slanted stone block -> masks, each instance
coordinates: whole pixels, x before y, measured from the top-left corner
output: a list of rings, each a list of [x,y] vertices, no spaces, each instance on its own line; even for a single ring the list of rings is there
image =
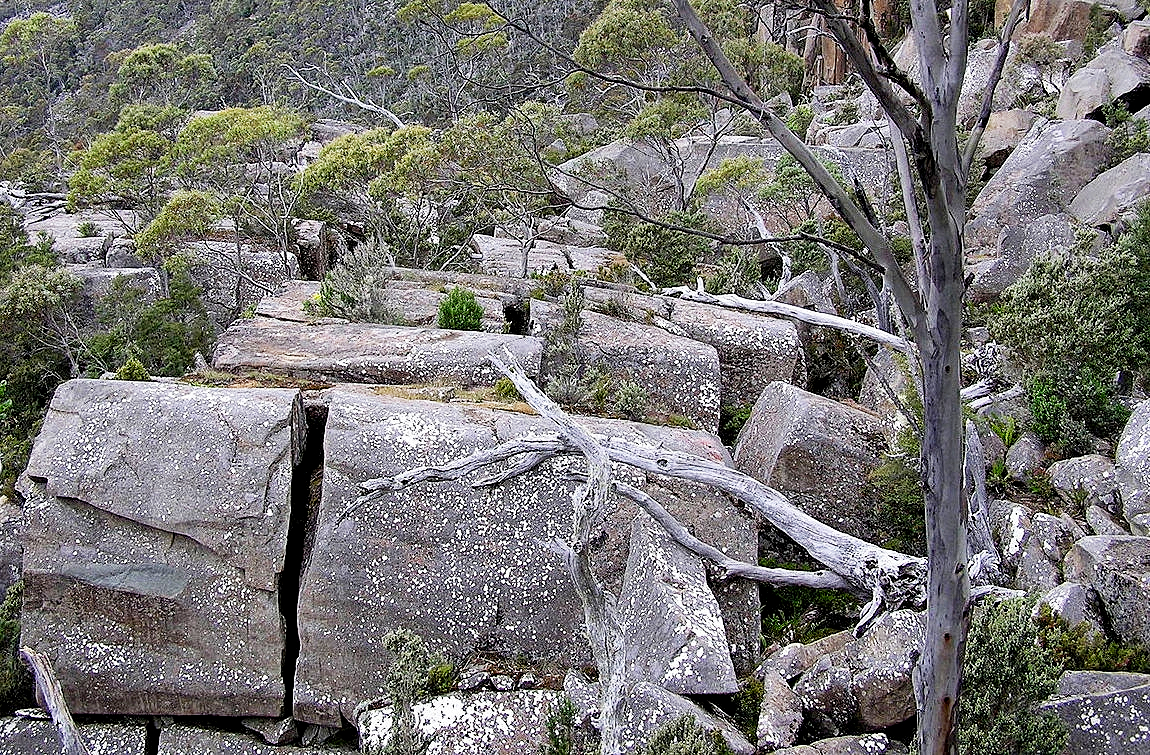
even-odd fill
[[[57,731],[51,721],[20,718],[1,718],[0,723],[0,751],[6,755],[66,755],[61,745]],[[84,724],[79,727],[81,736],[91,755],[147,755],[147,726],[142,722],[132,723],[100,724]]]
[[[177,715],[276,716],[283,708],[284,629],[276,590],[285,562],[293,466],[300,457],[305,430],[298,391],[274,389],[229,390],[164,383],[74,380],[57,389],[22,482],[27,528],[22,642],[49,655],[73,712]]]

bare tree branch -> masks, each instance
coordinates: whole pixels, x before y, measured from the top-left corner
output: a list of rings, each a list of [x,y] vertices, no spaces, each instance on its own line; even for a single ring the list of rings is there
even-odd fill
[[[1011,40],[1018,24],[1029,7],[1029,0],[1015,0],[1000,35],[999,48],[983,97],[978,119],[968,137],[963,154],[962,167],[965,174],[969,176],[973,161],[993,108],[993,97],[1005,66],[1005,62],[1009,55]]]
[[[29,647],[20,647],[19,656],[29,666],[35,681],[38,697],[49,714],[56,728],[65,755],[90,755],[90,751],[84,742],[69,710],[57,677],[47,656]]]
[[[308,80],[294,68],[284,63],[283,67],[298,81],[306,87],[324,94],[346,104],[349,104],[367,111],[382,115],[389,119],[396,128],[402,128],[406,125],[400,118],[387,108],[367,102],[356,96],[349,90],[348,95],[341,94],[314,82]]]

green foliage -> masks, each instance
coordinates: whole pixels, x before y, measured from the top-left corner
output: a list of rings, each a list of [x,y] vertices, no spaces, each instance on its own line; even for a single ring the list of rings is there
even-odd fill
[[[156,216],[135,238],[138,252],[145,257],[154,260],[161,260],[166,258],[171,249],[180,242],[203,238],[216,220],[222,216],[222,209],[213,194],[202,191],[178,191],[165,203]]]
[[[794,586],[779,586],[769,585],[761,588],[761,603],[762,607],[761,628],[764,641],[785,644],[793,642],[806,644],[852,626],[857,619],[858,601],[850,594],[838,591]],[[760,566],[798,570],[809,570],[808,565],[768,559],[760,559]]]
[[[734,446],[743,427],[749,419],[753,410],[754,403],[752,402],[733,407],[725,406],[720,406],[720,422],[719,435],[724,444],[730,447]]]
[[[1042,370],[1031,379],[1026,389],[1035,434],[1043,441],[1051,445],[1052,452],[1059,457],[1079,456],[1092,451],[1091,435],[1112,438],[1121,430],[1129,416],[1129,411],[1115,399],[1113,385],[1102,380],[1089,369],[1066,368],[1059,370]]]
[[[1038,627],[1030,620],[1031,602],[1024,598],[977,606],[971,623],[963,669],[963,692],[957,709],[959,749],[962,755],[1059,755],[1067,743],[1067,732],[1060,720],[1052,713],[1039,713],[1035,707],[1055,690],[1061,670],[1054,655],[1038,643]]]
[[[1006,415],[1004,416],[993,416],[989,418],[988,424],[992,432],[994,432],[1008,450],[1017,441],[1021,434],[1021,429],[1013,416]]]
[[[990,319],[991,334],[997,341],[1012,348],[1032,374],[1073,365],[1094,375],[1110,377],[1120,370],[1130,370],[1144,382],[1150,379],[1150,205],[1139,208],[1136,221],[1115,243],[1093,256],[1083,247],[1037,261],[1025,275],[1006,292],[1000,309]]]
[[[656,730],[647,744],[644,755],[731,755],[731,751],[718,731],[709,731],[701,727],[693,715],[686,714],[663,725]]]
[[[900,428],[892,448],[885,453],[882,464],[869,474],[869,479],[876,487],[880,500],[876,507],[877,541],[892,549],[916,555],[926,555],[925,503],[921,467],[921,440],[917,430],[910,425]],[[909,412],[920,427],[923,421],[923,407],[917,381],[904,357],[898,356],[895,361],[904,376],[907,387],[902,398]]]
[[[607,246],[624,254],[628,260],[643,270],[657,287],[668,287],[692,282],[696,266],[710,251],[710,243],[702,237],[636,219],[623,213],[608,211],[605,215],[604,231],[607,235]],[[659,219],[664,222],[686,228],[709,230],[712,222],[703,214],[673,212]]]
[[[733,721],[738,728],[751,743],[756,743],[758,733],[757,729],[764,693],[764,687],[762,682],[753,676],[749,676],[740,682],[739,690],[734,696],[732,702],[733,707],[732,716]]]
[[[522,397],[512,381],[508,378],[502,377],[496,381],[493,391],[497,397],[507,399],[518,401],[523,401]]]
[[[384,649],[390,655],[384,683],[385,691],[393,706],[393,719],[391,731],[386,744],[378,755],[422,755],[427,752],[431,739],[419,731],[413,711],[413,706],[427,695],[428,674],[432,661],[425,644],[419,636],[405,629],[396,629],[385,636],[383,642]]]
[[[995,11],[996,5],[995,0],[971,0],[968,5],[969,25],[969,39],[971,43],[987,38],[993,38],[995,34]]]
[[[128,381],[149,381],[151,377],[144,366],[137,357],[131,356],[117,371],[114,379]]]
[[[756,249],[744,247],[733,247],[725,251],[711,273],[705,277],[705,291],[716,294],[734,294],[748,298],[758,298],[762,288],[759,254]]]
[[[82,237],[88,238],[98,236],[100,233],[99,227],[92,221],[85,220],[77,225],[77,233]]]
[[[1113,641],[1092,629],[1089,623],[1084,622],[1072,627],[1062,618],[1054,615],[1048,605],[1041,605],[1036,619],[1041,645],[1050,651],[1060,666],[1068,670],[1089,670],[1113,672],[1150,673],[1150,649],[1143,646],[1127,645]]]
[[[1133,118],[1125,102],[1120,100],[1114,100],[1103,106],[1103,114],[1106,124],[1113,130],[1106,136],[1106,143],[1110,150],[1110,158],[1108,166],[1114,166],[1136,154],[1150,151],[1150,125],[1146,120]]]
[[[393,276],[393,264],[385,246],[378,243],[366,243],[359,245],[345,253],[326,275],[321,283],[317,297],[305,302],[304,309],[310,315],[322,317],[338,317],[354,321],[399,324],[404,322],[402,311],[392,302],[388,292],[388,284]]]
[[[475,331],[480,330],[483,314],[483,310],[472,291],[459,287],[454,287],[440,303],[438,310],[438,327],[449,329]]]
[[[539,750],[540,755],[591,755],[595,750],[587,733],[575,725],[577,709],[570,699],[564,695],[556,705],[551,706],[545,725],[546,737]]]
[[[211,56],[206,54],[186,54],[173,44],[161,43],[140,46],[122,55],[114,80],[108,93],[112,101],[131,102],[147,102],[183,108],[205,102],[217,77]]]
[[[23,581],[21,580],[10,586],[0,607],[0,709],[7,712],[30,704],[32,700],[32,678],[18,655],[20,644],[20,617],[22,605]]]
[[[641,385],[633,381],[623,379],[615,387],[614,409],[617,413],[631,420],[639,420],[645,415],[649,396],[647,390]]]
[[[7,381],[0,381],[0,420],[5,419],[9,414],[12,408],[13,400],[6,397],[7,391]]]
[[[794,108],[788,116],[786,122],[788,129],[801,139],[805,140],[807,133],[814,118],[813,109],[809,106],[805,105],[801,105]]]
[[[1024,35],[1019,45],[1019,51],[1016,58],[1018,62],[1031,64],[1038,67],[1049,66],[1065,56],[1065,50],[1049,36],[1042,34]]]

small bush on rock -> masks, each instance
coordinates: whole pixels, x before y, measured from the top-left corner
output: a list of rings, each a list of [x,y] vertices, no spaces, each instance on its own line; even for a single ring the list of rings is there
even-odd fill
[[[144,366],[137,357],[131,356],[117,371],[114,379],[128,381],[146,381],[150,380],[150,376]]]
[[[649,741],[644,755],[733,755],[719,732],[705,730],[692,715],[686,714],[658,728]]]
[[[367,243],[347,252],[325,276],[320,286],[318,296],[305,302],[304,309],[310,315],[320,317],[338,317],[354,321],[390,324],[404,324],[403,312],[391,300],[387,286],[393,276],[393,262],[384,243]]]
[[[392,704],[392,726],[385,745],[380,752],[370,755],[425,755],[431,742],[431,738],[419,731],[412,707],[428,693],[429,670],[432,666],[432,660],[422,639],[408,630],[398,629],[388,634],[383,641],[384,648],[391,656],[385,679],[385,687]]]
[[[438,327],[448,329],[474,331],[480,330],[483,314],[483,310],[477,301],[475,294],[469,290],[455,286],[439,304],[438,313]]]
[[[963,691],[958,710],[958,728],[959,750],[962,755],[1059,755],[1067,745],[1067,731],[1054,714],[1037,712],[1036,706],[1054,692],[1061,669],[1054,655],[1038,642],[1038,628],[1030,618],[1032,602],[1025,598],[981,605],[976,609],[969,633],[963,671]]]

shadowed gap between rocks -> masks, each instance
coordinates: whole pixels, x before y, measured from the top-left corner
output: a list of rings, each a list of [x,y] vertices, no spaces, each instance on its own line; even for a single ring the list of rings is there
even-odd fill
[[[324,441],[327,419],[327,406],[311,405],[306,408],[307,430],[300,461],[293,471],[290,511],[284,568],[280,577],[278,595],[280,611],[285,627],[285,644],[281,671],[285,689],[284,715],[291,715],[294,703],[293,694],[296,666],[300,650],[300,639],[298,621],[298,605],[302,576],[307,564],[313,545],[323,479]]]
[[[146,726],[145,755],[158,755],[159,751],[160,737],[160,729],[155,719],[150,717],[147,720]]]

